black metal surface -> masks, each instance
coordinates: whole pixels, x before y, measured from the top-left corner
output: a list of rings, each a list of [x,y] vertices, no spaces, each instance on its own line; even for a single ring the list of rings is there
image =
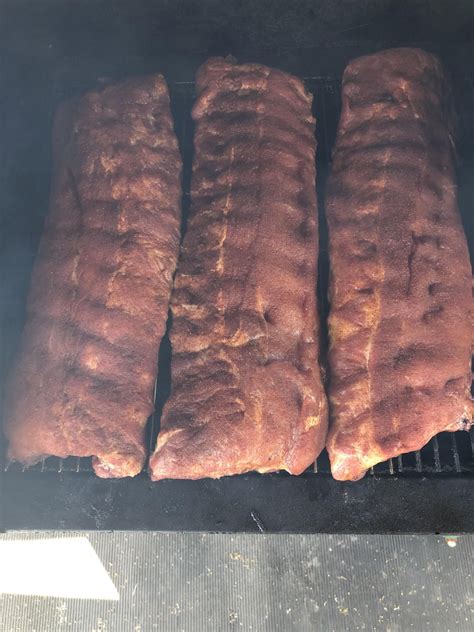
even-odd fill
[[[188,209],[192,151],[193,71],[210,54],[233,54],[240,59],[268,63],[305,76],[308,88],[314,93],[318,143],[318,194],[322,211],[325,184],[339,112],[339,80],[344,65],[355,56],[391,45],[419,44],[440,54],[452,76],[460,120],[460,206],[471,247],[474,231],[472,207],[474,196],[474,96],[471,66],[459,62],[470,58],[473,49],[464,26],[474,15],[467,4],[459,14],[457,26],[447,12],[428,14],[428,3],[418,3],[411,22],[388,2],[364,3],[350,16],[343,12],[352,3],[341,1],[326,13],[311,2],[300,2],[301,13],[281,8],[285,3],[265,3],[265,11],[245,2],[219,11],[215,2],[167,4],[119,3],[113,9],[106,3],[77,3],[67,13],[60,2],[38,2],[33,16],[30,1],[7,7],[0,39],[4,45],[2,107],[5,111],[0,146],[5,155],[1,168],[4,249],[1,254],[2,280],[2,349],[3,376],[11,361],[23,320],[26,289],[48,199],[50,168],[50,131],[52,114],[58,102],[95,86],[104,77],[116,78],[137,73],[164,71],[169,81],[175,125],[184,159],[184,212]],[[392,531],[474,531],[473,493],[474,473],[473,441],[467,433],[442,434],[421,451],[376,466],[363,481],[350,485],[330,480],[327,456],[323,453],[313,470],[298,478],[253,475],[215,481],[150,483],[144,475],[133,481],[101,481],[92,476],[89,459],[48,459],[25,472],[17,463],[3,469],[5,528],[58,528],[256,530],[262,513],[262,527],[274,531]],[[160,379],[157,385],[156,412],[149,425],[149,444],[152,448],[158,430],[161,407],[169,391],[169,340],[165,338],[160,351]],[[322,214],[319,297],[324,317],[328,311],[326,293],[328,269],[326,224]],[[383,18],[383,6],[392,20],[391,30]],[[261,21],[261,41],[257,20]]]
[[[144,474],[132,479],[116,480],[102,480],[85,473],[70,475],[66,474],[25,472],[22,476],[7,476],[5,482],[5,504],[4,529],[15,530],[71,529],[197,531],[226,532],[365,533],[457,533],[472,532],[474,523],[474,506],[472,502],[472,477],[465,476],[411,477],[367,477],[357,483],[340,483],[327,476],[316,477],[311,474],[295,477],[279,474],[261,476],[254,474],[216,480],[151,482]]]

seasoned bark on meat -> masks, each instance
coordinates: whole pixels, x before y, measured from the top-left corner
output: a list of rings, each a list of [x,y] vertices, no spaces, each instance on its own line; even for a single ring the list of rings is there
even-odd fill
[[[318,361],[318,335],[316,293],[318,243],[317,208],[315,189],[315,155],[314,120],[311,114],[311,99],[301,81],[282,72],[254,64],[238,65],[225,59],[212,59],[200,69],[197,79],[198,98],[192,113],[196,124],[191,214],[178,268],[172,300],[172,394],[164,410],[160,435],[150,465],[152,479],[217,477],[255,470],[263,472],[285,469],[292,473],[301,473],[315,459],[324,444],[327,421],[326,403]]]
[[[54,173],[51,204],[32,277],[27,320],[21,347],[7,390],[5,430],[9,441],[9,458],[31,464],[45,456],[94,456],[93,465],[97,475],[108,477],[136,475],[142,468],[145,459],[144,426],[153,406],[153,390],[156,377],[158,348],[165,328],[173,276],[179,250],[181,162],[172,123],[167,86],[162,76],[157,75],[123,81],[64,104],[57,114],[53,133]]]
[[[438,59],[418,49],[394,49],[357,59],[348,65],[343,77],[342,108],[327,196],[327,214],[330,238],[330,390],[331,422],[327,446],[335,479],[358,479],[374,464],[421,447],[440,431],[468,428],[472,418],[470,392],[471,378],[471,269],[466,242],[456,204],[453,139],[449,90]]]

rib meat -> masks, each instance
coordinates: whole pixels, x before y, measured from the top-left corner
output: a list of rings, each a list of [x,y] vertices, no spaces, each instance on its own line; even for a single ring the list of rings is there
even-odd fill
[[[133,476],[142,469],[146,453],[144,438],[145,423],[153,407],[153,392],[157,371],[158,348],[165,329],[173,275],[179,250],[181,163],[172,124],[167,86],[162,76],[157,75],[123,81],[64,104],[57,114],[53,132],[54,174],[50,209],[33,272],[28,304],[28,316],[21,347],[7,390],[5,428],[9,443],[9,457],[30,465],[45,456],[94,456],[93,465],[97,474],[104,477]]]
[[[449,88],[438,60],[419,49],[391,49],[352,61],[343,75],[342,110],[326,201],[330,240],[330,402],[332,417],[327,444],[333,476],[338,479],[358,479],[374,464],[424,446],[436,433],[469,428],[472,418],[470,393],[471,377],[471,266],[466,242],[456,204],[453,138]]]
[[[301,81],[282,72],[254,64],[238,65],[229,60],[212,59],[200,69],[197,79],[198,98],[192,113],[196,124],[191,214],[176,278],[172,302],[172,392],[163,412],[162,427],[150,466],[152,479],[218,477],[254,470],[265,472],[284,469],[297,475],[310,465],[324,445],[327,420],[325,399],[318,360],[318,337],[316,291],[318,240],[315,183],[315,142],[311,100]]]

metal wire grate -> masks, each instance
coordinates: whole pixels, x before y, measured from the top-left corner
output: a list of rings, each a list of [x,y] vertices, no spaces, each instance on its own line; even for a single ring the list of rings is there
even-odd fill
[[[474,474],[474,431],[469,432],[442,433],[433,438],[421,451],[405,454],[377,465],[369,470],[369,476],[400,476],[411,475]],[[41,473],[45,472],[68,473],[93,472],[90,458],[69,457],[63,459],[56,457],[50,457],[27,469]],[[329,459],[325,450],[306,474],[323,475],[330,475]],[[17,463],[8,463],[5,467],[5,471],[20,472],[27,468]],[[153,446],[155,442],[150,439],[149,446]],[[157,434],[150,432],[150,437]]]
[[[474,429],[470,432],[442,433],[435,437],[420,451],[403,455],[370,468],[369,476],[439,475],[448,474],[474,474]],[[314,95],[314,112],[317,122],[317,135],[318,141],[317,162],[319,207],[321,212],[327,174],[340,113],[339,82],[332,77],[309,77],[304,80],[308,88]],[[170,85],[171,99],[176,131],[184,161],[183,176],[183,220],[185,224],[189,208],[192,159],[193,124],[191,117],[191,109],[195,93],[194,82],[177,82]],[[160,348],[159,378],[154,391],[155,411],[149,420],[147,428],[147,445],[150,453],[153,449],[159,429],[159,420],[164,402],[169,394],[171,349],[167,335]],[[91,459],[74,457],[65,458],[49,457],[28,469],[39,472],[76,473],[92,472]],[[319,300],[322,319],[326,319],[328,311],[327,292],[329,264],[327,250],[327,232],[324,217],[320,215],[321,242],[319,266]],[[471,120],[474,109],[474,87],[470,78],[465,78],[462,89],[463,107],[460,117],[469,116]],[[329,460],[325,450],[306,474],[330,476]],[[7,463],[5,470],[21,472],[27,469],[16,463]]]

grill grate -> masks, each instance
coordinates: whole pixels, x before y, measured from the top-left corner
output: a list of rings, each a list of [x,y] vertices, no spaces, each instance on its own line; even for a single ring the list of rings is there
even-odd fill
[[[421,475],[452,474],[474,474],[474,430],[470,432],[442,433],[433,438],[421,451],[402,455],[398,457],[379,464],[369,470],[369,476],[401,476],[417,474]],[[67,457],[69,458],[48,457],[27,470],[38,472],[71,473],[92,472],[91,458]],[[325,450],[305,475],[326,476],[330,475],[329,459]],[[17,472],[26,471],[26,467],[19,464],[9,462],[5,467],[5,471]],[[150,434],[149,445],[151,450],[154,443]],[[156,426],[153,435],[156,436]],[[150,427],[153,422],[151,418]]]
[[[413,475],[474,474],[474,429],[470,432],[442,433],[435,437],[421,450],[391,459],[370,469],[369,475],[375,477],[391,477]],[[308,89],[315,95],[314,111],[317,121],[318,150],[317,155],[318,190],[320,212],[323,206],[326,178],[330,161],[330,152],[334,142],[340,112],[339,83],[332,77],[309,77],[305,79]],[[191,179],[193,124],[190,113],[195,93],[194,82],[176,82],[170,85],[170,91],[176,131],[184,160],[183,177],[183,221],[185,225],[190,200],[190,183]],[[159,379],[154,389],[155,411],[149,420],[147,430],[147,445],[150,453],[154,446],[159,427],[159,420],[164,402],[169,394],[171,347],[166,335],[160,348],[159,369]],[[29,471],[64,473],[92,473],[91,458],[70,457],[64,458],[50,457],[29,468]],[[325,322],[328,312],[327,290],[329,264],[327,250],[327,230],[324,217],[320,214],[320,225],[321,241],[319,267],[319,298],[321,317]],[[474,108],[474,87],[471,77],[466,77],[455,83],[461,91],[463,109],[460,113],[460,118],[467,130],[471,130]],[[324,450],[312,467],[307,470],[305,476],[330,476],[328,453]],[[24,472],[26,468],[17,463],[6,463],[5,471]],[[467,144],[471,140],[472,132],[468,132]],[[58,95],[62,98],[68,95],[61,91]]]

